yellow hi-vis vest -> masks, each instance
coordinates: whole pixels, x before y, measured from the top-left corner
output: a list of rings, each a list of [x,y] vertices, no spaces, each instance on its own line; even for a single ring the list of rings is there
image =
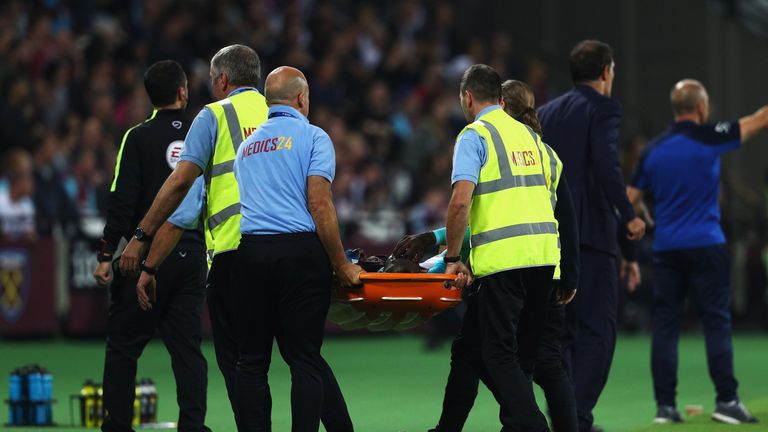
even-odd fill
[[[514,269],[545,266],[559,266],[560,256],[558,225],[554,216],[556,181],[562,164],[553,152],[547,151],[536,134],[527,126],[513,119],[500,108],[486,114],[465,128],[475,130],[487,143],[487,161],[481,169],[470,210],[470,262],[473,273],[478,277]]]
[[[213,157],[205,172],[206,186],[206,213],[205,224],[214,245],[208,245],[209,249],[213,249],[213,255],[237,249],[241,238],[240,225],[240,199],[238,187],[233,171],[235,154],[240,144],[267,119],[268,109],[264,97],[258,91],[246,90],[219,101],[206,105],[213,113],[217,122],[217,134]]]

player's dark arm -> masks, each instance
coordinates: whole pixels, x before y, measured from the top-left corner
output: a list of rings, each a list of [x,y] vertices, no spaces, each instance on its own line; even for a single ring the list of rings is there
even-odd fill
[[[152,236],[157,230],[179,206],[197,177],[201,175],[202,171],[196,164],[186,161],[179,161],[178,165],[164,183],[154,200],[149,210],[139,225],[146,233]]]
[[[112,254],[116,250],[121,238],[133,231],[137,209],[141,198],[142,184],[142,164],[140,158],[139,143],[135,138],[135,133],[129,130],[124,137],[115,169],[115,176],[109,192],[106,216],[106,224],[104,229],[102,253]]]
[[[609,203],[619,211],[621,218],[621,222],[625,224],[635,218],[635,213],[626,195],[624,182],[618,155],[619,145],[619,133],[622,117],[621,108],[617,102],[610,100],[602,103],[597,109],[590,127],[590,147],[595,176],[605,193]]]
[[[579,270],[579,239],[576,215],[575,210],[566,178],[563,174],[560,180],[556,191],[557,197],[557,202],[554,214],[557,221],[561,246],[561,258],[560,262],[561,274],[561,286],[568,289],[574,289],[578,286]]]
[[[363,269],[347,261],[341,240],[336,210],[332,200],[331,184],[326,178],[312,175],[307,178],[307,192],[308,208],[316,227],[316,232],[329,258],[333,268],[342,286],[352,286],[360,284],[359,274]]]
[[[763,129],[768,127],[768,105],[761,108],[752,114],[739,119],[739,125],[741,132],[741,139],[743,143],[748,140]]]

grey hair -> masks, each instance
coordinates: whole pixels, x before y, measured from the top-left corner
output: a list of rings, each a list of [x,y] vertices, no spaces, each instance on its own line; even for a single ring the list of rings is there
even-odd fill
[[[236,44],[222,48],[214,55],[211,61],[211,71],[216,75],[224,72],[233,86],[258,86],[260,79],[260,60],[256,52],[252,49],[244,45]]]

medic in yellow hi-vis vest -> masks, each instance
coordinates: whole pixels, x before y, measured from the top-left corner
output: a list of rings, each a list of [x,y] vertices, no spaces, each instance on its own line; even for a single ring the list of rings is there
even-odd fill
[[[235,154],[240,144],[267,119],[268,108],[263,95],[255,91],[246,91],[232,95],[228,98],[206,105],[214,113],[217,123],[217,134],[213,158],[205,172],[207,197],[207,214],[205,218],[206,228],[211,236],[206,238],[214,242],[208,248],[213,250],[213,255],[237,249],[240,239],[240,197],[233,171]]]
[[[515,120],[501,110],[492,110],[466,127],[477,132],[487,142],[488,158],[481,170],[470,211],[471,246],[470,261],[473,274],[478,277],[514,269],[547,266],[559,266],[560,256],[557,221],[554,216],[555,197],[558,175],[562,169],[562,164],[555,154],[548,148],[530,128]]]

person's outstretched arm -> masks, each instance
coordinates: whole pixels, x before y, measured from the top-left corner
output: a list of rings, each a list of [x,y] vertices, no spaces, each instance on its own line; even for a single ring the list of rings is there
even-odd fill
[[[308,185],[307,194],[309,211],[316,226],[316,232],[329,258],[334,271],[339,279],[342,286],[347,287],[359,285],[360,281],[359,275],[364,269],[349,262],[346,258],[340,236],[339,227],[335,207],[332,200],[331,183],[324,177],[311,175],[307,180]]]
[[[763,129],[768,127],[768,105],[761,108],[752,114],[739,119],[739,125],[741,132],[741,141],[744,142],[748,140]]]

